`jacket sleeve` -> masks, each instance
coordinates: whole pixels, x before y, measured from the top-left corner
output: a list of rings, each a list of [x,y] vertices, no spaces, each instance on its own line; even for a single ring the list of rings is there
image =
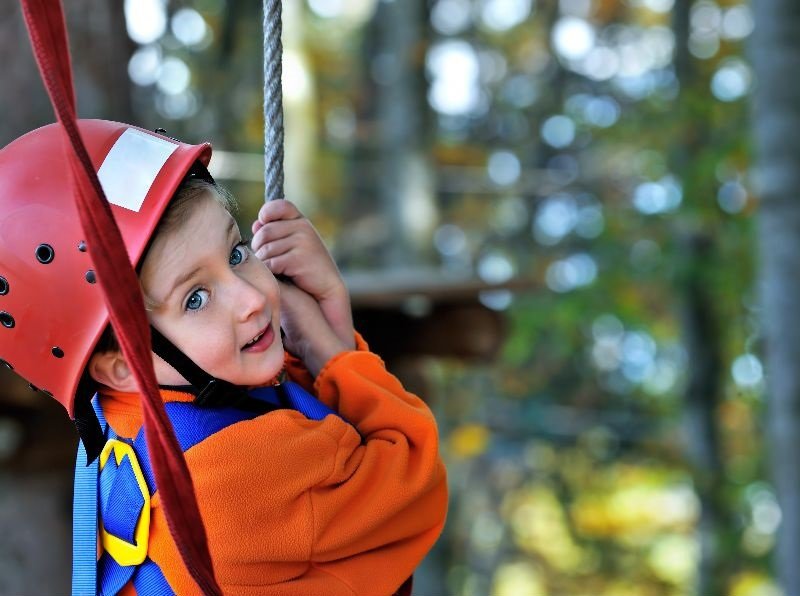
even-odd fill
[[[350,351],[337,355],[321,371],[315,383],[317,395],[354,426],[342,425],[338,452],[328,476],[311,490],[314,538],[312,546],[312,560],[334,575],[348,570],[348,558],[358,556],[366,572],[345,579],[357,594],[371,593],[370,579],[377,568],[394,575],[398,586],[410,575],[438,537],[444,524],[447,506],[446,473],[439,454],[438,433],[433,415],[421,399],[406,391],[398,380],[388,372],[379,356],[367,351]]]
[[[314,385],[315,379],[307,369],[301,359],[288,351],[285,351],[284,365],[286,373],[289,379],[303,387],[307,391],[311,393],[314,392]],[[355,336],[356,351],[368,351],[369,348],[366,342],[360,334],[356,331]]]

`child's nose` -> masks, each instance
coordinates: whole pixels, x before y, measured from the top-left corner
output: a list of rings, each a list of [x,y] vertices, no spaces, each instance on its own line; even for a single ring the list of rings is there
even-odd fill
[[[263,312],[267,304],[267,298],[263,292],[255,285],[243,278],[237,277],[238,280],[234,304],[238,305],[237,313],[238,318],[243,321],[247,320],[253,315]]]

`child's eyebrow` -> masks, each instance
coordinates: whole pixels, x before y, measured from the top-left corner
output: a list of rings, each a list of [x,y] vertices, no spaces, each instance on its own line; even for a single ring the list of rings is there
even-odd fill
[[[176,289],[182,285],[188,280],[198,273],[203,267],[199,265],[177,277],[173,282],[170,287],[170,288],[165,297],[164,302],[168,301]]]
[[[168,302],[175,290],[198,273],[204,268],[204,264],[198,264],[198,265],[175,278],[169,287],[170,287],[163,301],[164,303]],[[228,225],[226,232],[226,238],[230,238],[238,231],[238,227],[232,219]]]

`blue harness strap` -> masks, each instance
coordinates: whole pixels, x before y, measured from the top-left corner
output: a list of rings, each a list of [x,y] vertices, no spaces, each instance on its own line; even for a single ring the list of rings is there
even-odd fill
[[[184,452],[213,434],[235,423],[255,417],[255,413],[229,408],[204,409],[185,402],[170,402],[165,404],[166,413],[173,425],[176,437],[181,448]],[[133,447],[145,478],[152,495],[157,489],[143,427],[141,428],[133,442]]]
[[[145,507],[149,506],[133,468],[140,470],[150,497],[157,488],[142,427],[134,440],[119,438],[105,420],[99,402],[96,398],[93,405],[107,441],[114,440],[129,452],[118,462],[113,454],[107,457],[102,468],[97,459],[87,465],[85,447],[79,442],[76,465],[73,524],[73,596],[95,594],[114,596],[131,580],[139,596],[174,594],[158,565],[143,553],[138,564],[122,564],[107,550],[97,561],[97,542],[98,530],[131,547],[135,547],[137,525]],[[260,414],[231,408],[200,408],[185,402],[170,402],[165,404],[165,410],[172,423],[178,443],[184,452],[217,432],[235,423],[254,418]],[[271,404],[296,410],[313,420],[321,420],[330,414],[339,415],[293,382],[286,382],[279,387],[265,387],[249,391],[251,397]],[[98,510],[102,521],[98,527]]]
[[[73,596],[92,596],[96,593],[97,579],[97,515],[98,507],[97,498],[98,460],[87,462],[87,455],[82,441],[79,441],[76,462],[73,504],[73,555],[72,592]]]
[[[312,420],[322,420],[328,415],[340,416],[337,412],[324,404],[315,397],[307,392],[299,385],[293,382],[284,382],[278,388],[272,387],[265,387],[253,389],[248,392],[250,396],[256,399],[277,405],[291,408],[300,412]],[[283,396],[286,400],[280,400]]]
[[[137,595],[142,596],[152,595],[157,596],[167,596],[175,594],[164,576],[159,566],[148,557],[145,561],[137,566],[123,566],[116,562],[112,556],[104,552],[97,564],[100,571],[98,595],[103,596],[115,596],[131,579],[136,590]]]

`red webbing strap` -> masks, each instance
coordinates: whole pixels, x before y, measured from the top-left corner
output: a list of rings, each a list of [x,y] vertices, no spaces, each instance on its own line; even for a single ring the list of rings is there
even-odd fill
[[[63,128],[65,141],[65,153],[71,167],[74,196],[101,290],[110,313],[110,318],[125,357],[141,391],[145,433],[151,460],[169,529],[186,566],[203,593],[211,595],[222,594],[214,576],[204,528],[186,462],[165,412],[152,366],[149,327],[137,277],[129,262],[122,238],[78,130],[65,22],[60,0],[20,0],[38,66],[57,117]]]

